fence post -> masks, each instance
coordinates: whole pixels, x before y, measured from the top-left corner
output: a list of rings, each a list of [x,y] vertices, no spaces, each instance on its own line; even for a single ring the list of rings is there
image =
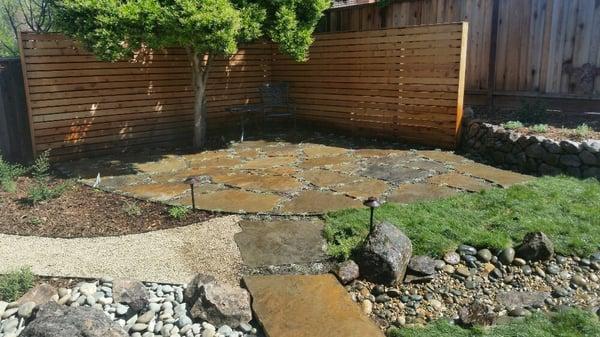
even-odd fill
[[[32,155],[35,158],[37,154],[35,140],[32,112],[30,104],[31,100],[30,101],[29,85],[27,75],[26,65],[23,44],[22,31],[19,31],[17,36],[20,55],[22,75],[23,77],[23,83],[25,91],[25,95],[27,108],[27,112],[29,127],[31,141],[31,145]]]
[[[488,69],[488,83],[487,94],[488,112],[493,112],[494,106],[495,79],[496,75],[496,62],[497,42],[499,14],[499,0],[493,0],[493,3],[490,42],[490,49]]]

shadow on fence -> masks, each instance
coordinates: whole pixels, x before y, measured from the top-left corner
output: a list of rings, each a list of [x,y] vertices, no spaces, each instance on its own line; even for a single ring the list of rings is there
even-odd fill
[[[9,161],[16,162],[26,162],[32,160],[31,142],[25,95],[21,66],[19,58],[0,58],[0,154]]]

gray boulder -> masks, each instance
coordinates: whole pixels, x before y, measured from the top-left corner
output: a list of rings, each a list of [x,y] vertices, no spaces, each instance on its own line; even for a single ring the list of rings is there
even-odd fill
[[[373,231],[368,237],[360,255],[359,264],[362,276],[367,279],[377,283],[392,284],[401,283],[405,275],[406,269],[412,254],[412,244],[409,238],[401,231],[393,225],[387,222],[383,222],[376,225]]]
[[[67,336],[72,337],[128,337],[128,335],[119,325],[115,323],[102,311],[94,308],[86,307],[69,307],[60,305],[54,302],[49,302],[39,307],[34,319],[25,328],[20,335],[22,337],[63,337]]]
[[[113,299],[115,303],[120,303],[128,305],[134,312],[142,311],[149,303],[149,294],[144,284],[137,280],[121,279],[113,280]]]
[[[184,295],[186,303],[190,304],[190,316],[193,318],[210,322],[218,326],[225,325],[236,327],[251,321],[252,317],[250,294],[244,289],[223,284],[219,284],[210,276],[199,274],[189,284],[188,289],[191,287],[196,289],[187,291]]]
[[[352,260],[348,260],[339,264],[334,270],[335,275],[337,276],[341,283],[345,285],[348,284],[359,277],[360,273],[359,266]]]
[[[551,240],[542,232],[533,232],[527,234],[523,240],[522,244],[516,249],[516,255],[519,257],[529,261],[533,261],[548,260],[554,255],[554,246]]]
[[[428,256],[413,256],[410,260],[408,265],[408,269],[412,272],[416,273],[418,275],[431,275],[435,273],[435,267],[436,263],[434,259]]]
[[[496,323],[497,317],[493,310],[489,310],[486,305],[478,302],[475,302],[467,306],[463,307],[459,310],[459,317],[462,324],[466,326],[490,326]]]
[[[501,305],[509,310],[520,308],[531,307],[535,307],[539,308],[544,307],[546,299],[550,297],[550,292],[537,292],[533,291],[529,292],[508,291],[497,294],[496,301]]]

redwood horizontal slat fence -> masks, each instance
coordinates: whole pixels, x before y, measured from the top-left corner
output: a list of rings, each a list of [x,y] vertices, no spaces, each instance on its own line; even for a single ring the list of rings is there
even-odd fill
[[[277,53],[277,47],[267,42],[244,46],[235,56],[214,61],[210,73],[207,94],[209,132],[237,125],[240,117],[227,112],[227,107],[260,102],[259,86],[272,81],[290,82],[290,92],[298,106],[299,119],[376,135],[392,137],[413,142],[450,148],[454,146],[459,132],[464,86],[467,24],[455,23],[366,32],[318,34],[307,63],[298,63]],[[98,155],[134,147],[168,146],[189,144],[192,138],[193,94],[191,87],[191,70],[184,51],[178,48],[137,54],[135,60],[127,62],[101,62],[74,42],[59,34],[44,34],[22,33],[20,37],[34,152],[52,149],[54,159],[66,159]]]

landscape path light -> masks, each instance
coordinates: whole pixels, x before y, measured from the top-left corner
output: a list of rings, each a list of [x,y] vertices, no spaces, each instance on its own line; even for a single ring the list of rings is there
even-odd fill
[[[379,200],[375,197],[370,197],[364,201],[363,205],[370,208],[370,221],[369,234],[371,234],[374,228],[374,213],[375,209],[381,206],[381,204]]]

